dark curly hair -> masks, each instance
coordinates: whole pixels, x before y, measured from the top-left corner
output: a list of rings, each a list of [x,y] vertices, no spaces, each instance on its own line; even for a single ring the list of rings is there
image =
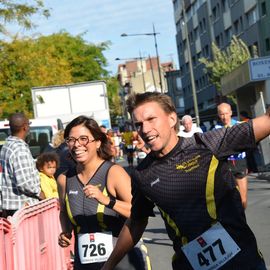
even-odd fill
[[[40,171],[44,165],[45,163],[55,161],[56,163],[56,168],[60,167],[59,166],[59,159],[58,155],[54,152],[45,152],[41,154],[40,154],[37,159],[36,164],[37,169]]]
[[[82,115],[74,119],[66,126],[64,134],[64,138],[66,139],[69,135],[70,132],[73,127],[81,125],[85,126],[91,133],[93,135],[94,139],[100,141],[101,143],[100,147],[97,153],[99,157],[105,160],[109,160],[112,158],[113,154],[111,150],[111,145],[105,133],[102,132],[97,122],[93,119],[89,117]]]

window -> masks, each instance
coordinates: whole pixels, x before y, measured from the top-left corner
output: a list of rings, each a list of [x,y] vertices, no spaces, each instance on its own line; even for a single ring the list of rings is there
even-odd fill
[[[242,16],[240,16],[239,21],[239,28],[240,32],[243,32],[243,21]]]
[[[196,58],[196,56],[193,56],[192,58],[192,62],[193,66],[196,66],[196,61],[197,63]]]
[[[235,34],[238,34],[239,32],[239,22],[237,19],[234,23],[234,28]]]
[[[216,36],[215,40],[218,47],[220,47],[220,37],[218,36]]]
[[[208,106],[214,105],[214,99],[212,98],[208,100],[207,103]]]
[[[198,109],[201,110],[204,108],[204,103],[200,103],[198,106]]]
[[[255,8],[253,9],[246,13],[248,14],[246,14],[248,26],[250,26],[254,24],[257,20],[256,8],[255,10]]]
[[[194,39],[195,41],[198,37],[198,28],[197,26],[194,30]]]
[[[184,67],[182,66],[180,66],[180,76],[182,76],[184,71]]]
[[[203,53],[204,57],[208,57],[209,55],[209,47],[210,46],[206,45],[203,50]]]
[[[228,0],[222,0],[221,3],[223,13],[224,11],[225,13],[228,9]]]
[[[184,101],[183,97],[179,97],[178,103],[179,105],[179,107],[186,107],[184,105]]]
[[[215,6],[212,10],[213,17],[213,21],[215,21],[217,17],[217,9]]]
[[[226,30],[225,31],[226,41],[228,44],[231,40],[232,36],[232,28],[231,27],[229,28]]]
[[[205,32],[206,30],[206,20],[207,19],[203,18],[203,28]]]
[[[203,32],[203,27],[202,22],[199,22],[199,29],[201,35]]]
[[[261,12],[262,16],[263,16],[267,15],[266,4],[267,3],[263,2],[261,4]]]
[[[266,38],[265,41],[265,43],[266,51],[270,51],[270,38]]]
[[[191,44],[193,41],[193,32],[190,32],[189,35],[189,39]]]
[[[182,83],[181,78],[177,77],[176,80],[176,85],[177,91],[180,91],[182,88]]]
[[[224,44],[223,37],[223,33],[221,33],[220,36],[220,46],[222,47]]]

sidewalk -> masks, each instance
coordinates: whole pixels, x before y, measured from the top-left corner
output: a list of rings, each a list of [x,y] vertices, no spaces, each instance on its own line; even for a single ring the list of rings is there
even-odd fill
[[[266,180],[270,182],[270,172],[262,172],[258,173],[252,173],[248,174],[248,177],[251,177],[256,178],[262,180]]]

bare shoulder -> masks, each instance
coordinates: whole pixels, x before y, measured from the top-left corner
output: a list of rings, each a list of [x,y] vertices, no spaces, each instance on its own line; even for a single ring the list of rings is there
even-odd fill
[[[125,169],[119,165],[115,164],[110,168],[108,175],[109,178],[117,176],[125,177],[129,178],[129,176]]]
[[[61,174],[57,177],[57,181],[58,185],[61,185],[59,186],[64,187],[66,184],[66,175],[65,174]]]
[[[130,177],[123,167],[120,166],[120,165],[114,164],[110,169],[108,173],[107,184],[109,189],[111,188],[116,189],[122,186],[130,185]]]
[[[64,174],[60,174],[57,178],[57,187],[59,198],[60,205],[64,204],[66,191],[66,175]]]

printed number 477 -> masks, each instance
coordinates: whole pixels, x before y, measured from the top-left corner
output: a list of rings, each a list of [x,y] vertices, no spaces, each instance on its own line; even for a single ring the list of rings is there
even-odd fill
[[[212,261],[213,262],[215,262],[217,260],[214,250],[215,252],[214,248],[217,246],[218,247],[221,254],[223,255],[225,254],[225,250],[220,239],[217,239],[217,240],[207,247],[197,254],[198,258],[198,259],[200,266],[205,266],[203,265],[209,266],[210,262],[209,261],[204,254],[209,254]]]

